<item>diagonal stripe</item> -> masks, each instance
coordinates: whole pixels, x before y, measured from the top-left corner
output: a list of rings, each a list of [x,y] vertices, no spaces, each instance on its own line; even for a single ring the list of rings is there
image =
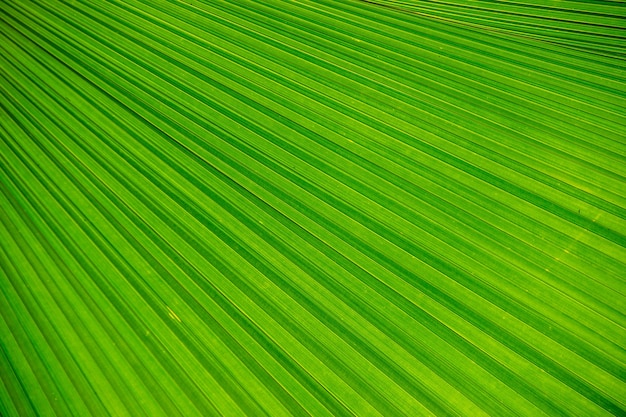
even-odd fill
[[[386,416],[447,415],[623,415],[626,411],[626,78],[624,70],[624,8],[619,2],[550,1],[270,1],[24,0],[0,5],[0,415],[82,416],[305,415]]]

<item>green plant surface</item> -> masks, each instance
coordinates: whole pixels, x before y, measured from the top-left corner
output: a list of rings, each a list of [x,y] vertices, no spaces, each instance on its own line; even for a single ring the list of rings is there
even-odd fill
[[[0,416],[263,416],[626,416],[626,8],[622,2],[543,1],[424,1],[17,0],[0,2]]]

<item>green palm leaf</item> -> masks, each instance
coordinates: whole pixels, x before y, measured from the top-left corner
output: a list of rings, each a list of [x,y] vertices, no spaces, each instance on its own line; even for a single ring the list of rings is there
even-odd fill
[[[619,2],[551,1],[296,1],[26,0],[0,3],[0,416],[313,415],[364,416],[477,415],[574,416],[626,414],[626,147],[626,8]]]

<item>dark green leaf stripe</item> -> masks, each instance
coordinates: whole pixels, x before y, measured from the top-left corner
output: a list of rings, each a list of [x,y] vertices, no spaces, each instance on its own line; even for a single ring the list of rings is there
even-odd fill
[[[0,2],[0,416],[240,416],[427,416],[583,416],[626,415],[626,9],[621,2],[560,0],[490,1],[306,1],[23,0]]]

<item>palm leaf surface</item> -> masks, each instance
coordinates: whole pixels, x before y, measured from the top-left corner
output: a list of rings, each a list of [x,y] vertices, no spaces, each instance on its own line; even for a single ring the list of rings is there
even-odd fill
[[[623,4],[615,2],[586,3],[570,1],[495,2],[221,1],[3,1],[0,16],[1,161],[0,234],[0,415],[354,415],[529,415],[623,415],[625,411],[626,132]]]

